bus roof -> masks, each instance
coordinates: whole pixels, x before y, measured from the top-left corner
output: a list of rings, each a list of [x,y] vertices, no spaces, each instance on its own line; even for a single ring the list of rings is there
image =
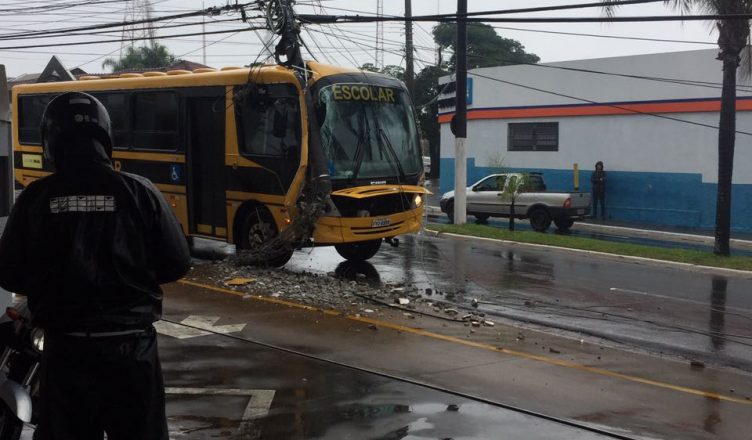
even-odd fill
[[[297,82],[292,69],[277,65],[265,65],[251,68],[245,67],[226,67],[218,70],[203,68],[192,71],[182,70],[175,70],[164,72],[128,72],[117,75],[103,77],[95,76],[82,76],[76,81],[68,81],[18,85],[13,88],[13,94],[26,94],[56,92],[143,89],[151,89],[198,86],[220,86],[242,84],[248,81],[249,77],[261,79],[265,82]],[[307,64],[313,72],[313,81],[332,75],[344,73],[356,73],[361,71],[357,69],[323,64],[312,61]],[[362,72],[367,74],[371,72]]]

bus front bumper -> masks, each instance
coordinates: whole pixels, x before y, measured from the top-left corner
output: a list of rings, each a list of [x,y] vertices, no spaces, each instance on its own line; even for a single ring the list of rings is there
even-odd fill
[[[416,209],[387,216],[375,217],[321,217],[317,223],[313,237],[316,245],[329,245],[373,240],[393,237],[399,235],[420,232],[424,211],[423,206]]]

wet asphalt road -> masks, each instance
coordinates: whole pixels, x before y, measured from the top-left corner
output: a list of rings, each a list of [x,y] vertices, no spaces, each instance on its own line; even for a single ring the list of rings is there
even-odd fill
[[[191,340],[161,339],[160,352],[170,393],[167,410],[172,439],[186,438],[195,439],[223,438],[252,439],[328,439],[335,440],[384,439],[601,439],[605,437],[421,387],[264,348],[222,336],[207,336]],[[273,393],[273,397],[262,405],[260,414],[248,415],[249,396],[180,394],[180,389],[208,389],[249,390],[249,394]],[[201,361],[197,362],[193,353],[200,353]]]
[[[402,237],[402,245],[395,249],[385,245],[369,263],[357,264],[347,263],[331,248],[306,249],[297,252],[286,267],[293,271],[334,272],[345,278],[367,278],[375,282],[401,282],[416,285],[433,293],[430,297],[469,308],[476,299],[478,308],[488,314],[601,337],[656,351],[673,353],[704,361],[752,369],[752,277],[721,276],[692,270],[664,267],[555,250],[543,250],[458,238],[419,236]]]

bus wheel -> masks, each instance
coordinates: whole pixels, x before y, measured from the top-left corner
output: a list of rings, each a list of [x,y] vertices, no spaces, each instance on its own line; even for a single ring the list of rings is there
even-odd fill
[[[278,267],[284,266],[292,256],[294,249],[289,249],[282,243],[276,243],[276,239],[278,235],[278,230],[272,216],[266,209],[257,207],[248,212],[241,225],[239,233],[238,248],[238,252],[247,251],[259,253],[261,258],[256,264]]]
[[[382,239],[372,240],[363,242],[339,244],[334,247],[340,255],[344,258],[351,261],[366,261],[375,255],[378,251],[382,243]]]

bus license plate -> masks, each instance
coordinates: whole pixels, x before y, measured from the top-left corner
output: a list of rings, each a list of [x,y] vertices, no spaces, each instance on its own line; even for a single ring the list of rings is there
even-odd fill
[[[391,222],[389,218],[381,218],[377,219],[374,219],[371,226],[375,228],[380,227],[390,226]]]

